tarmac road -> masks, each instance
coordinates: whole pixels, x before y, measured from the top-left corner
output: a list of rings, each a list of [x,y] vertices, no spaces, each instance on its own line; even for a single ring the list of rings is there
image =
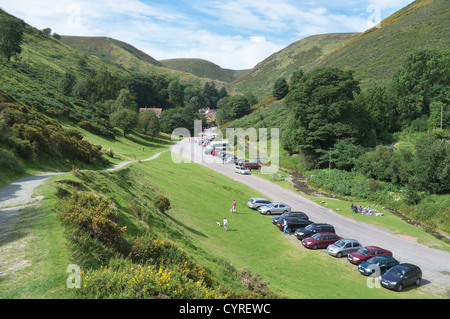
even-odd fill
[[[247,185],[271,199],[289,204],[293,211],[305,211],[312,221],[332,224],[340,237],[357,239],[364,246],[375,245],[392,251],[395,258],[402,262],[408,262],[418,265],[422,270],[423,274],[422,285],[434,293],[442,293],[450,298],[450,253],[440,250],[431,248],[407,238],[399,236],[384,228],[346,218],[331,210],[321,206],[291,190],[286,189],[258,176],[250,175],[241,175],[234,172],[234,164],[223,164],[221,158],[203,154],[204,148],[194,143],[194,139],[185,139],[171,147],[172,153],[179,155],[183,158],[210,168],[237,181]]]

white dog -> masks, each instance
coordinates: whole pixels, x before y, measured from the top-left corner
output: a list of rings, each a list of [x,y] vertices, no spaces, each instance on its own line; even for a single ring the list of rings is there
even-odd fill
[[[221,226],[220,222],[216,222],[216,224],[220,227]]]

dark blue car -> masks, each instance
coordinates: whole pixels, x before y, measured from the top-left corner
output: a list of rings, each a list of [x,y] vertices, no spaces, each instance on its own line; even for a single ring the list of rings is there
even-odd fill
[[[395,258],[388,256],[381,256],[377,257],[374,257],[362,263],[358,266],[358,271],[362,274],[368,276],[372,275],[374,273],[377,275],[381,275],[394,266],[398,265],[399,263]]]
[[[412,264],[406,263],[402,263],[390,269],[380,277],[380,283],[383,287],[397,291],[401,291],[404,287],[415,284],[419,286],[422,278],[422,273],[421,269],[417,266]]]

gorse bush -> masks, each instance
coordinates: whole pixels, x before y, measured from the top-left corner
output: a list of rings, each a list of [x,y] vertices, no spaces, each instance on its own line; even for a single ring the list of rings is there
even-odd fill
[[[46,155],[54,156],[60,158],[80,161],[84,163],[96,163],[102,165],[106,164],[106,159],[102,159],[101,147],[95,146],[88,142],[83,140],[83,136],[74,130],[68,130],[63,128],[57,120],[49,118],[34,108],[39,107],[39,103],[35,103],[34,107],[16,102],[0,101],[0,124],[2,131],[2,135],[0,139],[0,147],[8,149],[17,156],[23,159],[29,159]]]
[[[168,210],[170,209],[170,200],[166,197],[164,195],[158,194],[160,195],[157,195],[154,201],[154,204],[157,209],[163,213]]]
[[[134,237],[135,236],[130,237],[129,240],[131,248],[130,256],[133,261],[137,263],[149,263],[157,265],[164,265],[168,266],[176,264],[182,266],[181,268],[183,275],[192,280],[197,281],[203,281],[207,287],[212,285],[212,280],[203,267],[192,262],[185,253],[181,250],[171,241],[158,239],[146,234],[146,235]]]
[[[64,225],[75,230],[76,235],[88,234],[91,238],[100,240],[102,243],[113,244],[120,241],[127,227],[122,227],[117,223],[118,217],[118,212],[111,202],[95,195],[91,193],[86,194],[82,193],[76,193],[66,199],[61,200],[57,206],[58,216]]]
[[[75,261],[83,267],[81,288],[77,290],[77,297],[82,298],[140,299],[151,298],[201,299],[224,298],[276,298],[257,277],[252,277],[252,286],[245,285],[246,290],[238,293],[215,282],[203,267],[193,262],[186,253],[171,241],[161,239],[149,233],[137,236],[126,236],[126,227],[121,227],[118,223],[119,212],[111,202],[91,193],[76,192],[71,196],[60,200],[56,207],[60,219],[71,235],[69,239]]]
[[[137,265],[128,260],[122,258],[120,259],[112,259],[108,266],[92,271],[83,272],[83,287],[77,290],[78,295],[82,298],[97,298],[104,299],[108,298],[121,299],[148,299],[152,298],[195,299],[227,298],[231,296],[231,291],[220,286],[213,288],[207,286],[201,281],[194,281],[185,276],[186,271],[183,265],[173,265],[172,269],[156,265],[147,265],[145,266]]]

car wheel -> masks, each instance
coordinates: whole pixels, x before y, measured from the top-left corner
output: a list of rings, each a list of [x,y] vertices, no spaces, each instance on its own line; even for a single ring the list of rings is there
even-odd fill
[[[317,243],[316,245],[315,243],[312,247],[312,249],[317,249],[318,247]]]
[[[271,215],[271,211],[266,211],[265,215],[266,214],[267,215]]]
[[[399,292],[403,289],[403,285],[401,284],[400,284],[397,289],[398,293]]]
[[[338,252],[336,256],[337,258],[341,258],[342,257],[342,253],[340,252]]]

